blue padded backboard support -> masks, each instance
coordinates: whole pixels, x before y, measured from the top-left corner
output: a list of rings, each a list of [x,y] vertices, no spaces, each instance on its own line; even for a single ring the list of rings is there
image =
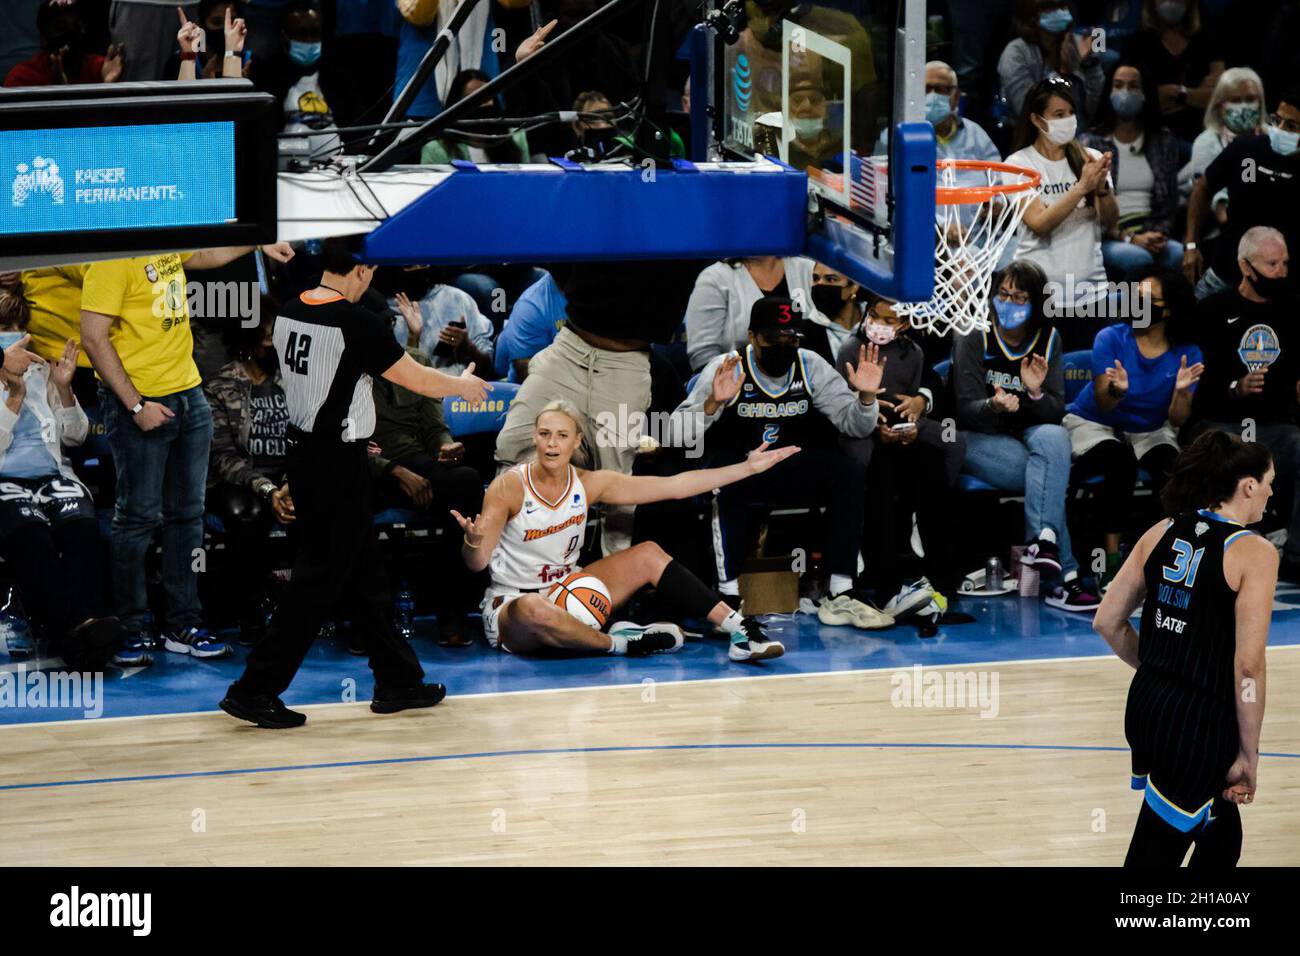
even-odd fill
[[[892,243],[893,257],[892,265],[876,256],[873,236],[861,227],[839,220],[828,218],[819,230],[808,237],[806,255],[844,274],[879,294],[896,301],[913,302],[929,300],[934,291],[936,158],[936,144],[933,127],[927,122],[898,124],[893,137],[889,173],[894,198]]]
[[[676,161],[673,169],[594,170],[557,162],[562,171],[542,166],[522,166],[507,172],[461,168],[365,237],[364,258],[372,264],[455,264],[576,260],[707,259],[752,255],[800,255],[805,249],[807,175],[779,164],[764,172],[701,169],[688,162]]]

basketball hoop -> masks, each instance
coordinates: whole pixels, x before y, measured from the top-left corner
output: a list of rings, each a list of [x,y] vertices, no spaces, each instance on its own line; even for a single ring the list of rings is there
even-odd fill
[[[931,300],[918,303],[897,303],[894,312],[908,319],[913,326],[942,334],[950,329],[959,334],[988,329],[989,298],[992,275],[1022,219],[1027,204],[1020,199],[1040,185],[1040,175],[1031,169],[989,161],[942,159],[937,161],[935,276],[935,289]]]

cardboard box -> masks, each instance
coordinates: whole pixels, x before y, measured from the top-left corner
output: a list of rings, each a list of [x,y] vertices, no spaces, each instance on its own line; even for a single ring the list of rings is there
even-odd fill
[[[789,556],[788,557],[752,558],[747,561],[739,578],[739,588],[744,605],[744,612],[747,616],[774,613],[794,613],[799,607],[799,575],[792,570]]]

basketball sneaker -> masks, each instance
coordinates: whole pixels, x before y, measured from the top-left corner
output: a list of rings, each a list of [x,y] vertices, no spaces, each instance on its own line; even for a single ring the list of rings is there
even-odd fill
[[[1020,559],[1021,564],[1036,569],[1042,577],[1052,577],[1060,574],[1062,567],[1059,548],[1056,543],[1039,539],[1034,539],[1028,543]]]
[[[927,578],[923,577],[913,582],[904,584],[898,594],[891,598],[882,612],[896,620],[925,607],[930,604],[936,593]]]
[[[301,726],[306,723],[307,718],[305,714],[288,709],[278,697],[266,695],[246,695],[236,692],[232,687],[219,705],[221,709],[232,716],[266,729],[285,729]]]
[[[783,656],[785,651],[784,645],[779,641],[771,639],[766,635],[764,625],[755,617],[747,617],[742,619],[741,628],[744,636],[743,640],[732,643],[729,650],[729,659],[736,662],[753,662],[777,658]]]
[[[197,658],[206,659],[224,658],[233,654],[233,648],[225,642],[214,638],[205,628],[191,626],[177,631],[168,631],[163,634],[163,646],[167,651],[180,654],[187,654]]]
[[[647,625],[639,625],[632,622],[624,621],[613,624],[609,631],[610,635],[626,639],[626,657],[640,657],[663,653],[673,653],[679,651],[684,645],[684,635],[681,629],[675,624],[660,622]]]
[[[152,656],[148,653],[151,643],[142,632],[133,632],[125,635],[116,648],[110,659],[111,664],[121,668],[150,666],[153,662]]]
[[[818,609],[818,618],[821,623],[832,626],[841,626],[848,625],[867,630],[888,628],[894,625],[894,618],[871,605],[859,591],[852,590],[831,598],[823,599]]]
[[[410,687],[388,688],[377,686],[370,706],[371,712],[383,714],[395,713],[407,709],[433,707],[446,697],[446,688],[442,683],[429,684],[421,683]]]
[[[1055,587],[1045,599],[1045,603],[1049,606],[1068,611],[1091,613],[1097,610],[1100,600],[1090,587],[1085,586],[1079,577]]]

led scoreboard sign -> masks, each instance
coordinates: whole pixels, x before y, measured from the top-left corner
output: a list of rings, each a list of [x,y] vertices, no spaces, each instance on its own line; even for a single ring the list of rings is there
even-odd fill
[[[265,243],[276,239],[276,143],[271,110],[274,100],[242,81],[205,81],[191,84],[111,84],[0,91],[0,260],[31,260],[45,255],[72,262],[78,254],[99,258],[109,253]]]

